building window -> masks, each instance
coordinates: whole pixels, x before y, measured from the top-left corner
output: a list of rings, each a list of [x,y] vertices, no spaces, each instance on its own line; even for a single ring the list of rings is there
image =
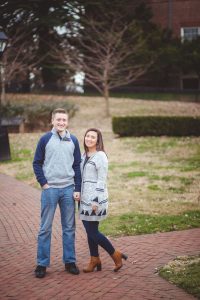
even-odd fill
[[[181,35],[182,41],[187,40],[191,41],[192,40],[198,37],[199,35],[200,37],[200,27],[182,27],[181,30]]]

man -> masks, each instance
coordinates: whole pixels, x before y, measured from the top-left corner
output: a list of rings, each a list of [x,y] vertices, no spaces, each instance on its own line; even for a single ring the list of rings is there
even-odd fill
[[[58,108],[53,111],[52,118],[53,129],[41,137],[37,146],[33,163],[33,167],[36,177],[42,188],[41,203],[41,222],[38,237],[37,262],[37,266],[35,270],[35,274],[37,278],[43,278],[46,274],[46,269],[50,264],[50,253],[52,226],[54,215],[58,203],[60,208],[62,229],[63,247],[63,261],[65,265],[65,268],[69,273],[77,275],[79,274],[79,270],[75,263],[76,262],[75,253],[75,200],[79,201],[80,197],[81,181],[80,165],[81,159],[79,144],[77,138],[73,135],[71,135],[67,129],[68,125],[68,113],[63,109]]]

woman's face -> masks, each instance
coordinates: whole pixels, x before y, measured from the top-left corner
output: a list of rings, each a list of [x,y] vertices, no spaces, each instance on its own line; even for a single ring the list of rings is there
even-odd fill
[[[85,137],[85,145],[87,146],[88,150],[92,150],[96,149],[97,140],[98,136],[97,137],[97,132],[93,131],[89,131],[89,133],[88,131]]]

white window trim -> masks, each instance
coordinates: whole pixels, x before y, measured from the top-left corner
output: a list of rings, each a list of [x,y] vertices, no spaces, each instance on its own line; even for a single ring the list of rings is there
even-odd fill
[[[185,28],[190,29],[197,29],[197,33],[198,31],[197,35],[200,36],[200,26],[183,26],[185,27],[181,27],[180,31],[181,39],[183,42],[185,40],[184,33],[184,29],[187,29]]]

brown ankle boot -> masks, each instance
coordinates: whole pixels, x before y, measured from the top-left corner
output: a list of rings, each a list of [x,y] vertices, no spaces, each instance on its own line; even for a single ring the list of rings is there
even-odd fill
[[[115,266],[114,271],[116,272],[121,268],[123,264],[122,263],[122,259],[128,260],[126,259],[128,258],[127,255],[124,254],[116,250],[111,256],[115,264]]]
[[[87,273],[89,272],[93,272],[96,267],[97,269],[97,271],[101,271],[101,261],[99,257],[91,256],[90,262],[89,263],[87,267],[83,269],[83,272]]]

